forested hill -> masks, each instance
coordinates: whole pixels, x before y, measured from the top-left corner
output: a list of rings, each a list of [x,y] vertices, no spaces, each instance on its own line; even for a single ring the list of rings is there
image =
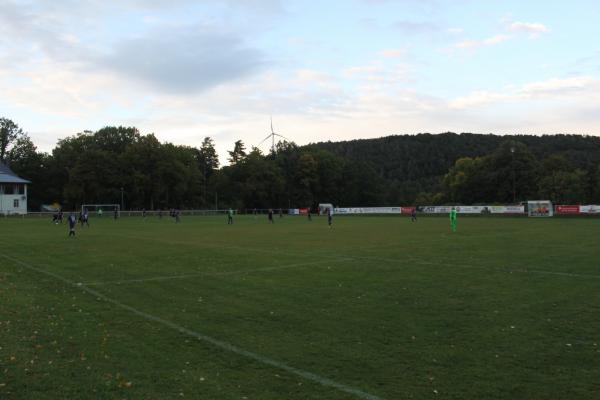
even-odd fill
[[[351,163],[355,163],[374,172],[380,180],[380,203],[429,203],[460,202],[467,203],[496,201],[505,202],[522,200],[532,196],[543,196],[559,201],[583,202],[600,199],[600,137],[573,135],[554,135],[534,136],[528,135],[458,134],[450,133],[407,135],[337,142],[323,142],[309,145],[304,148],[315,150],[325,150]]]
[[[501,135],[464,133],[458,134],[449,132],[441,134],[396,135],[378,138],[336,142],[323,142],[311,144],[305,147],[323,149],[349,160],[369,163],[385,180],[411,181],[421,179],[429,180],[445,175],[458,159],[464,157],[479,157],[491,154],[503,143],[513,141],[524,144],[539,161],[553,155],[562,155],[577,168],[586,169],[600,164],[600,137],[575,135],[546,135],[542,136],[520,135]]]

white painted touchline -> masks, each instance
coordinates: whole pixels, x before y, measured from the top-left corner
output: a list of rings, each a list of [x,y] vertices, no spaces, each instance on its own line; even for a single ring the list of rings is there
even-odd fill
[[[159,323],[172,329],[190,336],[219,348],[254,360],[263,364],[271,366],[320,384],[324,386],[331,387],[364,400],[385,400],[380,397],[365,392],[360,390],[304,370],[293,367],[286,364],[262,355],[249,351],[243,349],[221,340],[216,339],[191,330],[172,322],[156,316],[147,313],[108,297],[97,291],[82,284],[79,284],[52,272],[36,267],[33,265],[4,254],[0,254],[1,257],[18,264],[32,271],[48,276],[52,277],[66,284],[82,290],[94,296],[128,311],[145,319]]]

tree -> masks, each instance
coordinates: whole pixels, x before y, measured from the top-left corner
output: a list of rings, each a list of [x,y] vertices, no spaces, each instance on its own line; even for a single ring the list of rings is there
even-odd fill
[[[232,165],[236,164],[242,160],[246,157],[245,147],[242,141],[243,140],[239,140],[235,142],[233,151],[228,152],[230,156],[229,160]]]
[[[204,173],[206,177],[210,177],[214,171],[218,169],[219,163],[218,155],[215,148],[213,140],[209,137],[205,137],[202,143],[201,147],[199,151],[199,158],[200,164]]]
[[[21,128],[11,120],[4,118],[0,118],[0,162],[5,162],[7,153],[10,149],[11,145],[24,136],[26,136],[23,132]]]
[[[593,184],[592,184],[594,189],[593,192],[593,201],[596,204],[600,203],[600,165],[599,165],[595,172],[595,176],[593,180]]]
[[[445,176],[443,181],[449,200],[464,204],[469,204],[481,202],[493,201],[493,197],[495,193],[495,183],[491,176],[490,160],[489,157],[477,157],[475,158],[465,157],[457,160],[455,164]],[[417,200],[420,205],[422,201],[427,199],[426,195],[420,194]]]
[[[224,188],[231,196],[227,199],[222,199],[222,190],[219,190],[220,198],[224,204],[238,208],[246,207],[253,208],[282,207],[285,179],[282,170],[272,158],[264,157],[257,148],[255,149],[238,163],[225,168],[225,170],[229,176],[228,182],[231,188]]]
[[[526,145],[520,142],[512,140],[507,140],[500,145],[490,156],[490,163],[489,178],[496,189],[494,195],[485,200],[506,203],[512,203],[513,199],[517,202],[531,198],[536,196],[540,168],[538,160]]]
[[[14,172],[21,177],[28,180],[32,183],[28,188],[28,208],[38,210],[42,204],[52,203],[58,199],[60,194],[56,187],[52,185],[54,171],[51,167],[52,161],[48,155],[43,153],[38,152],[36,147],[27,134],[23,134],[16,139],[13,145],[6,154],[6,161]]]
[[[292,172],[293,172],[294,176],[292,180],[293,184],[293,190],[292,194],[295,203],[304,207],[308,206],[311,207],[314,203],[314,195],[319,182],[318,169],[318,162],[312,154],[308,153],[303,153],[298,157],[297,162]],[[292,191],[288,191],[289,194]]]
[[[584,199],[586,191],[586,174],[583,170],[577,169],[563,156],[554,154],[548,157],[542,162],[542,173],[538,185],[540,196],[556,203],[581,203]]]

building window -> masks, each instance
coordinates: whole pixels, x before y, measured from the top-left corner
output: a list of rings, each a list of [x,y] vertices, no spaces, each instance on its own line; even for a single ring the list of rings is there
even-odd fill
[[[4,194],[14,194],[14,185],[10,184],[6,184],[8,185],[4,185]]]
[[[25,185],[23,184],[18,184],[16,188],[16,193],[22,195],[26,194],[25,193]]]
[[[14,199],[13,203],[14,207],[15,208],[19,208],[19,201],[18,199]]]

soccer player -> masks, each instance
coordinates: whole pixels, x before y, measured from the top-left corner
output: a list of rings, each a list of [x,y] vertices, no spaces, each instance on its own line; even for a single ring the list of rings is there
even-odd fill
[[[268,211],[268,220],[270,223],[274,223],[273,215],[273,211],[274,210],[270,209]]]
[[[70,214],[68,218],[69,230],[69,237],[71,236],[75,236],[75,227],[77,223],[76,217],[72,214]]]
[[[102,217],[103,212],[102,208],[99,208],[97,213],[98,217]]]
[[[82,216],[82,227],[84,223],[89,227],[89,217],[87,209],[85,209]]]
[[[158,214],[159,219],[162,219],[162,209],[159,209]]]
[[[455,207],[452,207],[452,208],[449,215],[450,219],[451,230],[454,232],[456,231],[457,215],[457,211]]]
[[[283,218],[283,212],[281,208],[279,210],[279,218]]]
[[[117,220],[118,218],[118,211],[115,207],[114,212],[114,220]]]
[[[58,216],[58,220],[62,225],[63,221],[63,213],[62,209],[59,209]]]
[[[146,216],[146,210],[147,209],[143,208],[142,212],[142,216],[145,220]]]
[[[230,208],[229,207],[228,214],[228,225],[232,225],[233,223],[233,213],[234,213],[232,209]]]
[[[330,229],[332,225],[333,212],[333,210],[332,208],[328,208],[327,217],[328,215],[328,223]]]
[[[307,216],[309,221],[313,221],[312,220],[311,210],[309,206],[307,213]]]
[[[417,220],[417,212],[416,207],[414,207],[411,212],[411,222],[416,222]]]

